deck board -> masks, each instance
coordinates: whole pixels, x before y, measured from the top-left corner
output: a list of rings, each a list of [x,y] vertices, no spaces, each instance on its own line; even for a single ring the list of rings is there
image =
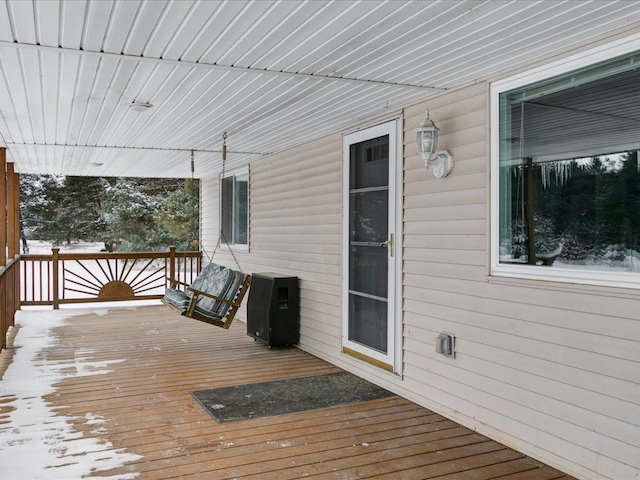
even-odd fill
[[[235,322],[229,331],[178,316],[164,305],[113,309],[106,314],[84,314],[74,316],[51,332],[56,341],[46,350],[46,359],[76,369],[78,352],[109,371],[100,375],[72,376],[58,382],[55,393],[45,397],[57,415],[73,416],[73,428],[82,435],[100,438],[112,448],[141,456],[137,461],[93,475],[111,477],[130,474],[146,480],[178,478],[197,479],[255,478],[280,480],[301,478],[334,479],[378,478],[383,479],[423,479],[427,478],[549,480],[568,477],[557,471],[400,397],[394,397],[297,413],[219,424],[193,399],[189,392],[203,389],[337,372],[338,368],[295,348],[267,348],[247,336],[244,323]],[[90,418],[101,418],[104,422],[97,428]]]

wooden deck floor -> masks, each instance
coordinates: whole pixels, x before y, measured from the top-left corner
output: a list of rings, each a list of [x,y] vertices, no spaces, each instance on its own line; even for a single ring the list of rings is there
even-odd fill
[[[334,372],[339,369],[296,348],[268,350],[245,335],[245,324],[238,321],[227,331],[178,316],[162,305],[132,309],[115,309],[105,315],[87,314],[73,317],[50,333],[56,340],[46,348],[46,361],[73,363],[76,352],[90,352],[91,362],[108,365],[108,374],[65,377],[46,398],[55,412],[75,418],[73,428],[86,436],[97,437],[112,448],[140,456],[125,465],[94,475],[114,477],[128,474],[141,479],[166,479],[175,478],[214,479],[253,478],[277,480],[307,478],[347,479],[368,478],[407,479],[493,479],[546,480],[570,477],[399,397],[259,419],[217,424],[188,392],[203,389]],[[92,418],[101,418],[105,422],[97,429]],[[42,312],[44,322],[48,312]]]

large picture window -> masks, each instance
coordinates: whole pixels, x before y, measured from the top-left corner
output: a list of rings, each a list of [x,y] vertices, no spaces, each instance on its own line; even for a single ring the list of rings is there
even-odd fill
[[[248,244],[248,219],[249,193],[248,170],[243,170],[230,175],[226,176],[221,179],[221,224],[222,242],[226,243],[233,246],[242,246],[246,247]]]
[[[493,271],[497,273],[629,286],[640,288],[640,52],[618,57],[522,85],[505,85],[493,92],[494,108],[498,114],[496,148],[494,152],[493,175],[494,228]]]

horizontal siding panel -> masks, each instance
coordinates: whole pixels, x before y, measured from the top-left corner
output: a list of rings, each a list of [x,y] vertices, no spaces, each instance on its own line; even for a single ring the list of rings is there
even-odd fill
[[[486,235],[424,235],[422,236],[406,236],[404,239],[404,248],[410,248],[446,249],[477,250],[486,250]]]
[[[578,360],[557,365],[555,361],[563,355],[569,355],[573,352],[562,345],[553,344],[543,339],[531,342],[516,333],[494,330],[485,327],[482,322],[484,315],[450,309],[433,305],[426,307],[422,301],[406,300],[407,307],[405,333],[407,337],[417,336],[430,345],[425,352],[435,352],[435,338],[442,330],[454,333],[458,343],[456,348],[459,353],[471,355],[483,353],[481,358],[500,364],[513,366],[543,378],[547,378],[568,384],[583,390],[594,392],[625,402],[632,409],[639,404],[633,381],[627,371],[626,378],[612,376],[607,369],[598,364],[598,355],[591,355],[589,363],[583,364]],[[629,363],[623,361],[616,370],[621,371],[629,367]],[[597,370],[589,369],[587,365],[598,365]],[[553,397],[553,390],[542,392]],[[599,356],[601,362],[607,358]],[[638,420],[626,418],[634,423]],[[624,411],[620,411],[617,415],[622,415]],[[512,322],[517,327],[519,322]]]
[[[442,302],[433,301],[434,305],[447,305],[447,301],[458,308],[478,314],[499,315],[509,318],[515,318],[538,323],[543,323],[573,330],[604,334],[602,316],[596,312],[583,311],[578,309],[571,309],[567,306],[554,305],[552,297],[548,303],[542,302],[528,305],[518,304],[516,300],[506,295],[504,297],[496,296],[494,291],[484,282],[475,282],[466,284],[466,290],[460,288],[442,289],[443,284],[462,286],[460,281],[452,279],[445,279],[427,276],[412,275],[408,273],[405,276],[405,288],[415,292],[416,299],[420,299],[420,290],[434,290],[448,300]],[[606,326],[606,335],[631,340],[637,343],[640,332],[632,327],[637,326],[637,320],[621,317],[609,316]],[[589,301],[594,302],[593,298],[585,298],[585,303]],[[599,303],[597,298],[594,303]]]
[[[472,124],[479,125],[485,123],[488,105],[485,89],[482,88],[483,91],[478,93],[451,103],[444,104],[435,108],[429,108],[429,115],[436,125],[442,131],[455,132],[460,130],[459,125],[465,125]],[[405,131],[415,130],[425,118],[426,108],[412,116],[412,109],[406,109],[404,127]],[[406,136],[405,141],[414,139],[414,137]],[[477,114],[484,115],[484,119],[478,118]],[[428,103],[433,104],[433,100]]]
[[[446,191],[435,193],[427,193],[405,197],[404,206],[405,209],[433,206],[456,205],[481,204],[486,205],[487,188],[474,188],[474,189],[459,191]]]
[[[307,253],[323,255],[340,255],[342,250],[340,245],[336,243],[324,245],[317,244],[295,245],[295,246],[279,243],[274,243],[262,242],[260,238],[256,236],[256,240],[252,241],[251,245],[251,249],[253,253],[259,254],[259,252],[264,252],[264,255],[270,256],[272,252],[288,252],[290,254]]]
[[[450,369],[437,362],[432,362],[426,381],[432,375],[438,375],[438,384],[446,384],[446,389],[457,395],[462,395],[464,390],[473,392],[467,393],[476,405],[481,406],[482,413],[477,419],[484,422],[487,410],[492,410],[494,414],[499,414],[503,416],[503,421],[509,419],[518,424],[516,430],[520,431],[524,429],[534,428],[537,432],[537,438],[544,437],[555,438],[553,443],[558,442],[555,433],[559,428],[563,433],[562,443],[569,443],[573,449],[580,449],[587,458],[586,462],[590,468],[595,469],[597,465],[597,458],[607,457],[626,464],[629,469],[634,460],[634,447],[626,443],[611,439],[604,446],[600,440],[600,436],[588,428],[580,427],[569,422],[563,418],[542,414],[529,406],[520,404],[502,398],[499,394],[511,394],[524,402],[525,397],[523,392],[504,383],[495,382],[488,378],[469,375],[459,369]],[[417,360],[411,352],[406,352],[406,360]],[[558,403],[553,402],[551,409],[560,407]],[[563,445],[563,452],[568,446]],[[549,402],[543,402],[547,407]],[[594,451],[599,454],[593,456]]]
[[[430,98],[427,105],[420,103],[406,108],[404,112],[405,118],[420,117],[424,118],[426,108],[434,112],[439,111],[444,108],[450,108],[451,105],[462,105],[464,109],[465,102],[475,97],[484,96],[487,89],[485,82],[480,82],[474,85],[437,95]]]
[[[426,276],[437,277],[443,277],[449,279],[461,279],[480,282],[486,280],[486,268],[483,266],[474,266],[463,264],[455,264],[437,263],[419,262],[415,261],[406,264],[404,269],[405,275],[413,274],[418,275],[422,274]]]
[[[478,383],[473,385],[474,389],[492,393],[505,399],[544,415],[554,411],[553,416],[578,427],[591,430],[620,440],[616,445],[616,449],[629,448],[637,439],[638,421],[629,422],[629,418],[639,419],[640,406],[631,404],[583,389],[578,389],[513,368],[462,353],[459,359],[461,374],[464,379],[476,378]],[[452,376],[457,374],[456,369],[446,362],[441,362],[430,356],[424,359],[439,367],[443,375]],[[406,350],[418,359],[424,350],[420,348],[421,342],[413,338],[406,338]],[[610,413],[604,416],[598,409]],[[628,455],[625,462],[629,463]],[[499,386],[496,382],[504,383]]]
[[[337,341],[339,338],[339,329],[331,324],[327,319],[327,317],[319,317],[317,318],[305,317],[301,325],[300,332],[301,337],[307,338],[309,342],[317,342],[335,348],[339,348],[339,340]]]
[[[339,235],[341,230],[339,225],[329,225],[325,224],[315,225],[311,223],[303,226],[297,225],[290,225],[278,224],[274,222],[267,222],[267,224],[257,225],[252,224],[252,234],[261,236],[262,237],[268,237],[269,235],[278,234],[286,237],[300,235],[316,235],[320,236],[325,235],[332,236]]]
[[[405,301],[407,311],[417,312],[429,312],[431,317],[438,313],[443,321],[451,321],[459,323],[458,328],[463,329],[464,323],[458,319],[474,320],[478,326],[498,337],[504,342],[505,348],[514,351],[521,351],[533,356],[541,356],[563,361],[568,365],[602,374],[606,374],[633,383],[637,378],[638,361],[634,358],[630,359],[624,357],[624,351],[630,351],[629,342],[615,337],[601,338],[593,352],[573,345],[572,337],[585,341],[598,335],[550,326],[545,329],[545,325],[513,320],[493,315],[481,314],[474,312],[466,314],[461,309],[442,305],[438,308],[435,304],[426,305],[413,297],[418,294],[406,287],[407,297]],[[423,298],[437,294],[422,290],[419,293]],[[448,298],[441,292],[437,292],[438,297]],[[541,332],[548,333],[544,336]]]
[[[411,391],[423,391],[427,389],[429,393],[427,401],[433,410],[439,411],[446,410],[452,415],[461,412],[460,417],[470,423],[479,425],[478,430],[489,432],[506,443],[508,439],[521,445],[524,450],[529,451],[534,450],[537,454],[558,462],[564,460],[566,463],[565,455],[571,458],[589,455],[587,450],[564,441],[561,437],[546,434],[536,427],[527,424],[512,416],[517,412],[507,415],[499,409],[511,406],[499,401],[492,395],[479,392],[474,396],[466,385],[432,372],[426,368],[411,367],[406,369],[404,382],[407,389]],[[419,360],[410,355],[408,360],[414,362]],[[531,443],[531,439],[535,439],[535,446]],[[508,438],[504,432],[509,431]],[[560,456],[554,452],[561,452]],[[588,472],[587,467],[582,470]],[[496,425],[501,427],[492,427]]]
[[[472,204],[470,205],[458,205],[430,206],[422,208],[417,208],[405,209],[404,214],[404,221],[408,223],[428,221],[467,220],[478,220],[487,218],[487,207],[483,204]]]
[[[436,279],[432,280],[428,277],[424,277],[422,283],[419,276],[406,276],[404,285],[431,288],[442,291],[457,292],[464,292],[473,303],[478,298],[499,301],[505,301],[507,310],[519,306],[521,311],[526,311],[537,306],[543,306],[563,311],[567,311],[582,314],[594,314],[600,318],[600,324],[597,330],[607,332],[607,328],[602,326],[603,319],[619,319],[627,321],[629,327],[636,325],[640,318],[640,311],[637,307],[637,298],[610,298],[605,295],[599,295],[591,291],[581,294],[573,292],[570,296],[558,289],[556,285],[533,288],[523,288],[518,286],[496,285],[486,282],[474,282],[466,284],[454,279]],[[626,335],[637,340],[639,332],[637,328],[629,328]],[[581,317],[573,315],[563,321],[581,321]]]
[[[319,270],[325,265],[340,265],[340,257],[337,255],[324,255],[321,257],[315,252],[308,253],[302,252],[292,252],[284,246],[281,251],[272,250],[268,251],[265,251],[254,246],[253,250],[261,250],[265,253],[256,253],[250,257],[252,262],[261,257],[263,258],[267,258],[271,261],[294,261],[313,269],[315,264]]]
[[[314,201],[321,205],[332,206],[338,212],[341,204],[341,195],[334,192],[319,194],[316,192],[316,196],[306,196],[301,192],[294,192],[285,199],[280,198],[275,201],[273,199],[269,202],[262,203],[259,198],[255,198],[251,197],[250,203],[260,203],[262,207],[251,208],[250,213],[252,217],[263,211],[277,211],[274,209],[283,209],[283,214],[292,213],[300,215],[306,208],[314,206]]]
[[[264,204],[274,204],[277,202],[285,202],[298,201],[301,197],[314,198],[320,195],[330,196],[334,197],[331,203],[336,203],[336,199],[340,198],[341,193],[335,185],[330,182],[326,184],[318,184],[317,179],[307,177],[306,181],[294,188],[283,188],[278,191],[269,191],[268,193],[262,194],[255,192],[251,188],[251,198]],[[300,192],[304,192],[302,196]]]
[[[296,245],[301,243],[312,244],[335,244],[336,240],[335,235],[330,233],[325,234],[312,235],[308,234],[293,234],[280,236],[276,234],[268,234],[259,236],[265,242],[288,244]]]
[[[281,154],[272,156],[256,161],[252,162],[252,169],[261,176],[262,176],[275,169],[284,169],[285,173],[290,173],[300,169],[309,169],[320,168],[332,162],[328,158],[334,158],[341,155],[341,136],[335,136],[327,137],[290,149]],[[309,162],[300,163],[293,160],[300,159],[307,160],[313,158],[313,163]]]
[[[410,182],[405,184],[405,194],[409,197],[417,195],[438,193],[443,192],[450,193],[454,191],[459,191],[479,189],[484,188],[486,184],[486,173],[475,173],[477,174],[459,175],[450,175],[444,182],[440,179],[432,179],[420,182]]]
[[[333,179],[339,181],[341,177],[341,171],[335,167],[336,161],[336,156],[335,151],[320,156],[321,164],[311,164],[310,168],[304,164],[304,160],[299,157],[293,157],[287,161],[296,163],[293,169],[290,163],[284,164],[270,164],[268,168],[261,168],[253,167],[252,170],[255,175],[259,175],[260,181],[266,185],[264,191],[273,191],[268,186],[271,182],[275,181],[283,183],[290,183],[290,188],[295,189],[303,189],[306,181],[317,176],[327,176],[328,179]],[[262,191],[260,184],[255,185],[256,193],[261,193]]]
[[[302,309],[322,313],[326,315],[337,318],[340,314],[340,307],[335,304],[336,303],[331,304],[319,302],[312,301],[305,298],[301,298],[300,302],[300,306]]]
[[[622,478],[632,478],[634,469],[601,456],[596,463],[592,462],[587,466],[579,459],[592,453],[564,441],[561,436],[542,434],[537,428],[526,425],[501,413],[482,407],[483,397],[475,404],[470,398],[455,396],[456,384],[443,377],[432,376],[424,369],[406,370],[410,373],[404,375],[404,385],[407,392],[424,391],[428,381],[429,397],[409,396],[416,401],[421,401],[434,411],[441,412],[446,416],[459,418],[460,423],[465,424],[508,445],[517,444],[520,451],[546,460],[550,465],[561,465],[563,469],[583,478],[599,478],[611,480],[618,480]],[[605,477],[597,473],[594,467],[598,470],[607,469],[616,476]]]
[[[407,235],[463,235],[467,234],[472,235],[484,235],[487,231],[487,222],[484,220],[467,220],[458,219],[454,220],[439,220],[416,222],[406,222],[404,232]]]
[[[451,250],[439,249],[435,250],[429,249],[420,249],[414,248],[412,249],[405,249],[403,253],[405,262],[417,262],[440,263],[479,266],[485,266],[487,263],[487,256],[484,251],[470,250]]]
[[[274,220],[280,220],[290,222],[296,221],[303,224],[308,222],[308,217],[317,218],[328,223],[336,223],[336,219],[341,218],[341,207],[340,202],[337,202],[337,196],[331,195],[321,197],[323,198],[333,200],[333,203],[324,203],[317,205],[310,204],[303,198],[295,202],[287,202],[281,203],[278,209],[274,209],[272,204],[267,204],[251,205],[251,215],[254,220],[258,222],[266,222]],[[329,215],[334,218],[328,219]]]
[[[300,290],[300,300],[306,300],[313,302],[325,304],[334,307],[340,303],[340,299],[341,291],[339,286],[335,286],[318,284],[311,284],[308,282],[303,281]]]
[[[484,131],[486,131],[486,120],[487,116],[486,107],[486,99],[482,96],[473,97],[467,106],[464,101],[459,104],[437,110],[429,109],[429,116],[439,129],[439,143],[441,139],[440,135],[445,135],[451,138],[460,137],[460,140],[466,140],[466,131],[480,127]],[[405,131],[413,131],[419,127],[425,116],[424,113],[420,116],[412,117],[407,117],[404,124]],[[413,137],[405,136],[406,145],[413,143],[415,144],[415,134]]]

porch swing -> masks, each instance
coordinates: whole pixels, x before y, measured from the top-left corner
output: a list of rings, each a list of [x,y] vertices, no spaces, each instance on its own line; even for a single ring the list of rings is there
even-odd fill
[[[197,320],[226,329],[229,328],[235,316],[250,285],[251,276],[242,272],[242,269],[233,251],[226,240],[221,226],[217,243],[208,265],[204,267],[194,281],[189,285],[172,278],[170,287],[166,288],[163,303],[180,311],[183,316]],[[239,270],[236,270],[215,264],[212,260],[222,242],[226,244]],[[222,160],[222,175],[224,178],[226,162],[226,140],[227,136],[226,131],[223,135]],[[192,151],[191,158],[191,171],[193,177],[194,169],[194,159]],[[177,288],[179,283],[186,286],[184,290]]]

